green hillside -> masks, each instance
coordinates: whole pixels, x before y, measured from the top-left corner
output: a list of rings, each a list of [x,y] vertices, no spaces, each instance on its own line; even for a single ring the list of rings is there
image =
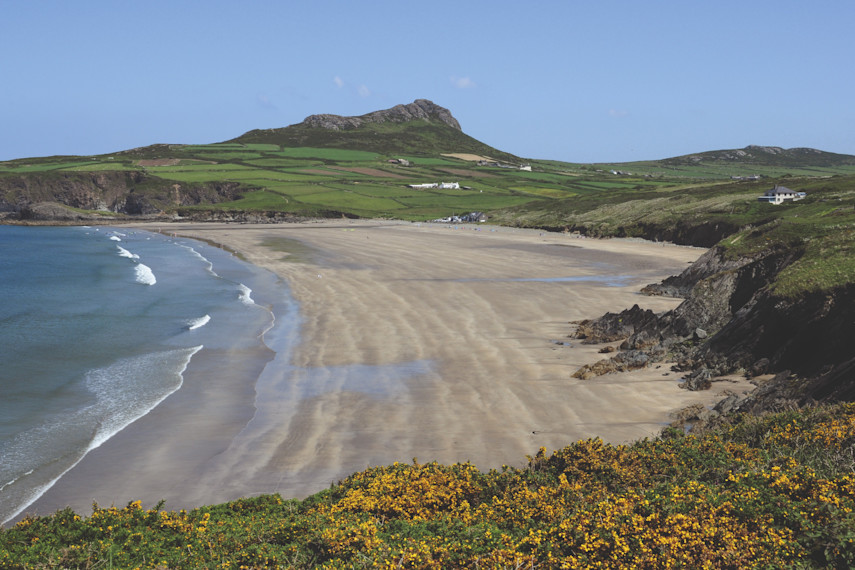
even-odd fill
[[[301,124],[279,129],[253,130],[227,143],[272,144],[288,148],[298,148],[302,147],[319,148],[358,149],[384,155],[440,156],[444,153],[468,153],[487,156],[500,160],[519,164],[522,160],[510,154],[500,151],[442,123],[419,119],[405,123],[385,123],[367,124],[358,128],[345,130],[333,130],[306,126]]]
[[[787,176],[787,184],[805,185],[832,176],[855,175],[855,157],[813,150],[754,147],[730,151],[715,151],[656,161],[615,164],[584,164],[523,159],[494,148],[465,134],[449,111],[424,99],[358,117],[314,115],[290,127],[254,130],[227,142],[197,145],[161,144],[96,156],[60,156],[22,159],[0,163],[0,217],[8,221],[50,218],[50,214],[40,214],[38,205],[46,202],[68,207],[72,216],[120,219],[129,216],[227,219],[286,216],[353,216],[427,220],[471,211],[486,212],[498,221],[552,227],[580,224],[595,229],[578,214],[611,204],[659,199],[677,203],[695,203],[700,210],[714,197],[714,208],[747,209],[752,197]],[[409,188],[413,185],[456,181],[460,189]]]
[[[782,275],[781,291],[792,293],[855,281],[855,267],[850,268],[850,229],[855,222],[855,157],[816,150],[750,146],[743,149],[711,151],[656,161],[615,164],[585,164],[521,159],[468,137],[447,110],[423,100],[358,117],[314,115],[290,127],[251,131],[228,142],[198,145],[156,145],[104,155],[31,158],[0,163],[0,215],[7,220],[95,219],[119,221],[126,218],[262,221],[307,217],[338,217],[391,218],[422,221],[481,211],[494,223],[580,232],[597,236],[633,236],[710,246],[733,234],[729,247],[744,254],[771,243],[805,252],[805,259]],[[776,184],[807,193],[806,200],[776,207],[756,201],[758,196]],[[456,182],[453,188],[412,186]]]
[[[563,216],[602,204],[657,198],[688,200],[707,195],[747,202],[781,179],[767,178],[751,182],[730,182],[731,172],[754,172],[756,168],[731,169],[713,176],[707,166],[685,167],[668,175],[632,174],[614,175],[607,169],[584,165],[531,160],[532,171],[518,170],[523,161],[504,163],[490,147],[479,149],[501,166],[479,166],[477,162],[459,157],[480,150],[472,146],[447,144],[447,153],[423,152],[424,147],[412,146],[396,153],[360,148],[314,147],[289,147],[271,143],[219,143],[206,145],[160,145],[94,157],[53,157],[0,162],[0,197],[10,208],[32,201],[57,201],[87,211],[86,204],[60,192],[64,186],[78,182],[88,192],[103,192],[105,184],[89,183],[98,175],[125,172],[136,176],[121,189],[147,198],[153,212],[187,214],[212,210],[263,212],[272,211],[311,216],[331,212],[362,217],[391,217],[421,221],[467,211],[492,212],[513,206],[523,208],[496,216],[504,222],[519,215],[525,224],[532,219],[532,212],[543,211],[536,224],[547,226],[564,226]],[[809,185],[830,175],[855,174],[855,166],[838,166],[806,172],[801,168],[790,168],[790,185]],[[176,191],[175,184],[183,191],[223,184],[235,185],[234,196],[212,195],[195,201]],[[407,185],[455,181],[463,188],[452,191],[436,189],[410,189]],[[384,126],[402,134],[415,127]],[[775,166],[772,174],[786,176],[788,171]],[[40,195],[27,188],[44,188]],[[408,160],[408,167],[398,163],[398,159]]]

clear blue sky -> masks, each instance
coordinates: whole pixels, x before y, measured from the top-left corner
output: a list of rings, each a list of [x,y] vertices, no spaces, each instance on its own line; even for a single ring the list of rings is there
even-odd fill
[[[358,115],[425,97],[451,110],[467,134],[500,149],[525,157],[582,162],[644,160],[754,144],[812,148],[855,155],[855,3],[849,0],[585,1],[328,1],[108,1],[62,2],[0,0],[0,160],[34,156],[105,153],[156,143],[212,143],[232,138],[252,129],[287,126],[315,113]]]

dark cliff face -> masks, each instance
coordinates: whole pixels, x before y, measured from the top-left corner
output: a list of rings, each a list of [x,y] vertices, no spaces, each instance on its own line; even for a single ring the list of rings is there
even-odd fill
[[[809,294],[797,300],[779,298],[764,292],[751,299],[698,353],[698,358],[703,359],[718,355],[726,359],[732,366],[747,368],[759,360],[768,361],[768,372],[779,372],[785,370],[808,377],[826,374],[851,360],[855,354],[855,285],[833,290]],[[855,376],[847,380],[855,387]]]
[[[746,409],[761,410],[771,408],[783,400],[805,403],[812,400],[855,399],[855,285],[822,292],[809,293],[794,299],[778,297],[768,288],[780,272],[799,257],[800,251],[770,250],[750,258],[730,259],[721,248],[712,248],[681,274],[644,289],[646,293],[686,297],[684,302],[671,311],[655,316],[636,307],[581,324],[576,334],[590,342],[610,342],[626,338],[620,348],[629,352],[645,351],[654,359],[673,358],[687,375],[686,388],[706,389],[712,376],[742,372],[750,376],[769,373],[776,374],[775,378],[745,402]]]
[[[813,292],[796,299],[779,298],[765,289],[752,296],[715,335],[688,356],[691,365],[715,372],[743,371],[749,376],[767,373],[775,374],[772,379],[764,382],[734,409],[756,413],[819,401],[855,401],[855,284],[827,291]]]
[[[35,174],[0,178],[0,212],[6,219],[37,220],[68,220],[72,208],[137,216],[155,215],[169,208],[206,203],[216,203],[237,198],[243,190],[239,183],[217,182],[202,184],[181,184],[148,176],[141,172],[108,171],[104,172],[70,172]],[[76,214],[70,219],[89,219],[81,214]],[[49,208],[45,204],[55,204]]]
[[[23,207],[43,202],[56,202],[73,208],[108,211],[112,204],[142,181],[142,173],[134,172],[104,172],[78,173],[62,172],[0,178],[0,201],[6,211],[16,211]]]
[[[614,230],[601,231],[596,227],[585,223],[552,225],[548,224],[537,224],[530,227],[556,232],[571,231],[598,238],[619,237],[638,237],[649,240],[670,242],[679,245],[687,245],[699,247],[712,247],[724,238],[738,231],[740,226],[723,222],[708,222],[698,223],[693,221],[676,219],[663,223],[635,223],[632,228],[620,227]]]
[[[384,123],[388,122],[399,123],[422,119],[427,120],[437,120],[458,130],[462,130],[458,121],[454,118],[449,110],[424,99],[418,99],[412,103],[404,105],[398,105],[390,109],[378,111],[355,117],[346,117],[329,114],[310,115],[301,123],[306,126],[334,130],[344,130],[357,128],[367,123]]]

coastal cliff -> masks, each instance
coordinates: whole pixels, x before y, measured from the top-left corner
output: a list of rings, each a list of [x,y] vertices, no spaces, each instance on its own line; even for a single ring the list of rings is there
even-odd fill
[[[855,285],[806,292],[794,297],[782,295],[772,286],[783,271],[804,254],[800,249],[770,248],[750,256],[734,257],[721,245],[710,249],[681,274],[643,288],[645,294],[677,296],[685,299],[677,308],[659,315],[634,307],[618,313],[608,313],[597,319],[579,322],[573,336],[589,343],[622,341],[618,355],[578,370],[575,376],[584,378],[668,360],[677,362],[676,369],[684,374],[683,387],[691,390],[708,389],[717,377],[732,374],[767,378],[757,383],[760,388],[738,401],[739,409],[756,412],[812,402],[855,399],[855,358],[852,353],[852,339],[855,335]]]
[[[99,219],[99,214],[118,214],[138,217],[155,216],[167,209],[203,203],[216,203],[236,199],[246,188],[235,182],[209,182],[192,184],[178,183],[155,177],[139,171],[106,171],[102,172],[51,172],[34,175],[8,176],[0,178],[0,219],[28,221],[62,221]]]

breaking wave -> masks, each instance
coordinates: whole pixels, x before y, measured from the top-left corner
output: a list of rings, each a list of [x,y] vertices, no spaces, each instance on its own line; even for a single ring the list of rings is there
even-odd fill
[[[154,274],[150,268],[142,263],[135,266],[136,282],[147,285],[152,285],[156,284],[156,279]]]
[[[119,252],[120,257],[122,257],[137,260],[139,259],[139,255],[135,254],[132,253],[122,247],[117,245]]]
[[[202,317],[194,319],[189,320],[186,324],[187,326],[187,330],[194,330],[202,327],[208,323],[211,319],[210,315],[207,314]]]
[[[251,296],[252,290],[248,287],[243,284],[239,284],[239,298],[241,302],[247,305],[254,305],[255,303]]]

